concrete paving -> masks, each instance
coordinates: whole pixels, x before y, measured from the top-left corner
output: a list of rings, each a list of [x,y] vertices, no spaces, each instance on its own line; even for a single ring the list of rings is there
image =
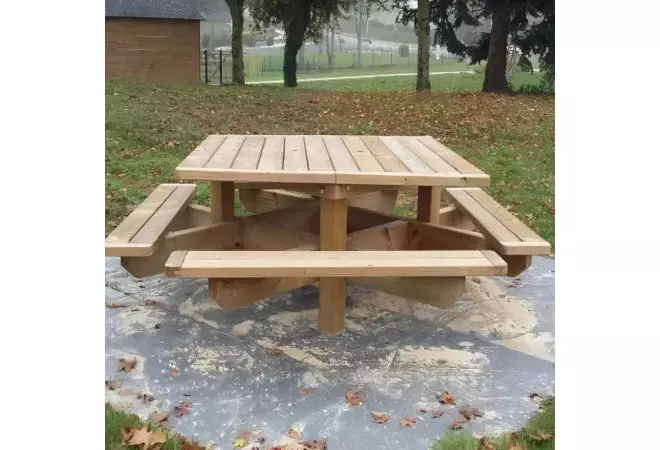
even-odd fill
[[[477,434],[510,430],[522,426],[538,406],[528,395],[533,392],[545,395],[554,392],[554,259],[535,258],[532,266],[518,278],[468,278],[468,292],[450,308],[439,309],[358,286],[348,286],[346,330],[335,337],[322,334],[317,330],[318,292],[313,285],[263,300],[240,310],[223,310],[208,299],[206,281],[173,279],[161,276],[138,280],[125,273],[116,258],[106,258],[106,301],[120,307],[106,308],[106,379],[122,379],[121,389],[106,391],[106,402],[145,418],[153,411],[170,411],[183,400],[192,403],[189,413],[178,419],[169,414],[173,430],[217,449],[232,449],[232,442],[243,430],[266,439],[260,450],[285,441],[290,426],[301,430],[304,439],[326,439],[329,450],[374,448],[426,449],[447,430],[462,406],[476,407],[485,414],[469,426]],[[137,356],[138,365],[131,373],[117,372],[117,358]],[[345,403],[344,394],[350,387],[364,399],[364,405],[354,408]],[[455,396],[458,406],[439,405],[435,394],[447,390]],[[390,416],[389,422],[381,425],[372,422],[370,411],[380,411]],[[144,403],[122,389],[154,395],[154,401]],[[398,421],[411,414],[416,418],[416,428],[401,428]],[[444,411],[444,416],[434,419],[419,409]],[[301,388],[313,388],[311,394],[302,396]]]

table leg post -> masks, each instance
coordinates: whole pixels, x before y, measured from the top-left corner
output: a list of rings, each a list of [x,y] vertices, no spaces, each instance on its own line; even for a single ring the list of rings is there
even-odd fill
[[[234,217],[234,182],[219,182],[211,181],[209,187],[209,193],[211,212],[211,223],[215,222],[232,221]]]
[[[319,310],[319,328],[322,332],[333,334],[341,332],[344,328],[345,300],[345,278],[328,278],[320,277],[319,282],[320,301]],[[320,250],[346,250],[347,240],[347,213],[348,203],[346,198],[337,200],[321,198],[320,217]]]
[[[434,224],[439,223],[439,213],[442,195],[442,190],[440,187],[418,186],[417,211],[417,220]]]

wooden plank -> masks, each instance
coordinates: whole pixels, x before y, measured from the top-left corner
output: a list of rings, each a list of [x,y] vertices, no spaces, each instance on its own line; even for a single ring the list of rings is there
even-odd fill
[[[333,334],[341,332],[344,328],[345,302],[345,278],[327,278],[321,277],[319,281],[319,329],[323,332]],[[348,206],[346,198],[337,200],[322,198],[320,202],[320,250],[341,251],[346,250],[347,242],[347,216]]]
[[[234,216],[234,182],[211,182],[209,186],[209,194],[211,210],[210,216],[211,222],[224,222],[233,220]]]
[[[175,218],[183,213],[192,199],[195,193],[196,185],[179,185],[175,190],[155,213],[151,217],[137,234],[131,239],[131,243],[151,245],[154,253],[155,247],[165,236]]]
[[[242,308],[248,304],[256,302],[268,297],[287,292],[314,283],[318,280],[312,277],[304,277],[294,278],[289,277],[285,278],[236,278],[232,279],[214,278],[209,279],[209,297],[224,309],[238,309]]]
[[[412,137],[398,137],[398,139],[427,165],[432,168],[435,172],[442,173],[459,173],[455,168],[445,161],[423,144],[414,138]]]
[[[368,151],[372,153],[381,166],[388,172],[403,172],[401,173],[409,172],[408,168],[403,164],[381,140],[374,136],[363,136],[361,139]]]
[[[244,141],[235,158],[231,166],[231,170],[256,170],[260,159],[265,140],[265,136],[248,136]]]
[[[520,242],[519,238],[515,235],[503,224],[499,221],[486,209],[482,206],[472,197],[468,193],[461,189],[448,189],[446,192],[460,209],[466,214],[470,216],[477,227],[496,247],[499,250],[506,253],[507,249],[507,244],[513,242]]]
[[[418,173],[436,173],[428,165],[395,137],[389,136],[385,136],[379,138],[392,152],[411,172]]]
[[[368,286],[374,289],[421,303],[440,308],[446,308],[454,306],[455,301],[466,292],[464,277],[430,277],[422,279],[414,277],[365,277],[361,278],[351,278],[350,281],[357,284]]]
[[[202,168],[184,167],[177,167],[177,171],[182,170],[188,170],[217,169],[229,169],[232,165],[238,153],[246,138],[246,136],[234,135],[228,135],[219,147],[218,149]]]
[[[441,200],[441,188],[438,187],[418,186],[417,207],[417,220],[424,222],[435,223],[439,223],[439,216]]]
[[[347,248],[350,250],[379,250],[383,251],[400,250],[411,250],[410,243],[408,236],[408,223],[405,221],[395,221],[379,225],[350,233],[347,238]]]
[[[282,183],[307,184],[336,184],[336,174],[333,172],[312,172],[290,171],[242,170],[206,168],[180,168],[175,169],[175,176],[177,180],[218,181],[230,181],[239,183],[243,182],[248,183]],[[483,184],[470,184],[470,186],[485,186],[489,183]],[[468,186],[464,183],[462,184],[451,184],[451,186]],[[384,184],[398,184],[389,182]]]
[[[127,243],[133,238],[156,211],[167,199],[174,191],[178,185],[176,184],[161,184],[139,205],[122,221],[118,227],[113,230],[105,240],[106,245],[110,244]]]
[[[489,176],[484,174],[483,175],[443,174],[438,174],[429,169],[430,173],[403,173],[399,172],[395,173],[391,172],[380,173],[368,172],[344,173],[337,173],[335,183],[339,184],[354,185],[376,185],[399,186],[428,186],[451,187],[484,187],[489,185]]]
[[[446,192],[462,212],[470,217],[478,229],[483,233],[494,248],[504,255],[537,255],[549,254],[551,250],[550,244],[543,240],[530,230],[526,232],[522,231],[526,226],[492,199],[488,201],[482,194],[476,194],[489,207],[485,207],[465,189],[448,189]],[[525,235],[530,237],[530,241],[524,241],[510,230],[509,225]]]
[[[305,136],[304,139],[309,171],[333,171],[334,169],[329,155],[324,142],[322,136]]]
[[[475,276],[504,275],[507,269],[506,263],[495,253],[489,250],[479,251],[465,250],[459,251],[274,251],[189,251],[182,264],[171,264],[169,259],[166,265],[169,276],[210,278],[308,277],[368,277],[391,276],[428,277],[445,276]],[[174,251],[170,258],[177,262],[180,256]],[[321,236],[321,245],[325,244]]]
[[[358,167],[351,154],[345,145],[340,136],[322,136],[334,168],[335,172],[359,172]]]
[[[502,223],[523,242],[536,242],[540,245],[547,245],[549,253],[550,249],[550,244],[545,241],[537,234],[521,221],[513,214],[508,211],[485,192],[480,189],[463,189],[467,193],[492,214],[496,219]]]
[[[245,223],[244,232],[244,248],[247,250],[285,250],[306,245],[319,246],[319,237],[318,235],[291,228],[276,226],[265,223],[247,222],[242,222]]]
[[[483,174],[483,172],[479,169],[439,142],[434,139],[430,136],[415,137],[420,142],[426,146],[432,151],[457,170],[464,174]]]
[[[349,152],[352,156],[360,171],[367,172],[384,172],[383,168],[374,155],[370,152],[362,141],[359,136],[342,136],[342,139]]]
[[[284,158],[284,141],[285,137],[282,135],[273,135],[269,136],[266,136],[261,157],[256,168],[259,170],[282,170]]]
[[[205,166],[205,165],[219,148],[226,138],[226,135],[210,135],[182,161],[179,167],[187,167],[200,168]]]
[[[290,171],[300,171],[304,172],[308,171],[307,156],[306,157],[305,146],[303,136],[298,135],[294,136],[286,136],[285,141],[285,148],[284,155],[283,170]]]

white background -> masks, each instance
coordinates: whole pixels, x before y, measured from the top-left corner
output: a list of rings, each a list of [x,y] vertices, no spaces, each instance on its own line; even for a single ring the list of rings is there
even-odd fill
[[[66,2],[4,2],[0,32],[1,187],[0,328],[3,448],[101,448],[104,430],[104,116],[104,7],[101,1],[73,0]],[[658,362],[660,355],[660,265],[659,230],[660,191],[659,32],[652,25],[660,15],[659,2],[643,1],[614,2],[557,0],[556,190],[556,305],[557,449],[657,448]]]

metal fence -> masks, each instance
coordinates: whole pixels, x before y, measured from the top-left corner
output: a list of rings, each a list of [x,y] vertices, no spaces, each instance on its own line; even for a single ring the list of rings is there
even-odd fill
[[[200,57],[200,68],[201,80],[206,83],[219,84],[228,84],[232,82],[231,68],[232,62],[231,53],[225,50],[212,51],[206,50],[202,50]]]

